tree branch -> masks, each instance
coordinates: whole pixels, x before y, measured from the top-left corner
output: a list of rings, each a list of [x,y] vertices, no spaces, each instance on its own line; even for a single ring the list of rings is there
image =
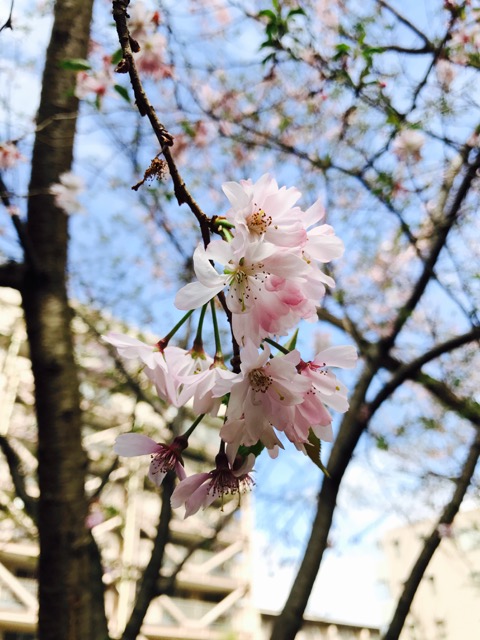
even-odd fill
[[[132,45],[138,49],[139,45],[130,36],[127,23],[127,10],[130,0],[113,0],[113,15],[116,25],[119,40],[123,54],[123,59],[117,67],[117,72],[128,73],[135,96],[137,107],[141,116],[147,116],[160,145],[161,151],[167,163],[174,186],[175,195],[179,205],[186,203],[198,221],[205,246],[210,242],[209,219],[189,192],[180,174],[169,148],[174,144],[174,138],[160,121],[143,88],[135,63],[132,49]]]
[[[0,173],[0,199],[9,213],[18,238],[21,246],[24,252],[25,260],[36,273],[40,273],[40,266],[26,228],[26,226],[19,216],[18,210],[11,202],[9,192]]]
[[[439,530],[439,525],[451,525],[460,507],[475,471],[480,454],[480,430],[478,430],[472,443],[460,476],[456,482],[456,487],[453,497],[444,509],[442,514],[425,543],[413,567],[409,577],[404,584],[404,587],[388,629],[381,640],[398,640],[415,595],[428,565],[441,541]]]
[[[156,587],[163,560],[165,548],[169,538],[169,527],[172,511],[170,500],[175,486],[175,475],[169,472],[162,483],[162,503],[156,536],[151,556],[147,566],[142,576],[141,584],[131,616],[123,633],[122,640],[135,640],[139,635],[142,624],[148,608],[152,599],[157,595],[157,589]]]
[[[394,15],[403,25],[407,27],[415,33],[418,37],[422,39],[426,46],[430,48],[431,50],[434,49],[433,45],[424,33],[415,26],[411,21],[406,18],[388,3],[384,0],[377,0],[378,4],[385,9]]]
[[[389,382],[384,386],[370,403],[365,403],[366,394],[371,382],[387,358],[382,349],[377,349],[376,354],[367,362],[354,391],[349,411],[344,416],[327,465],[328,477],[324,477],[318,499],[317,511],[302,562],[292,589],[282,612],[276,619],[270,640],[292,640],[301,627],[303,615],[327,545],[330,528],[342,479],[360,438],[374,414],[387,398],[407,379],[417,374],[422,366],[445,352],[478,338],[479,330],[474,328],[472,331],[444,342],[412,362],[403,366]]]
[[[424,260],[422,273],[415,284],[407,301],[398,312],[390,333],[386,338],[382,340],[383,348],[387,351],[393,344],[397,336],[417,305],[434,273],[433,269],[441,252],[445,245],[448,234],[458,218],[462,204],[471,186],[472,182],[477,176],[477,172],[480,167],[480,155],[478,151],[474,162],[469,166],[450,206],[446,212],[443,220],[437,222],[437,230],[432,243],[429,254]]]
[[[412,375],[411,379],[421,385],[427,390],[447,409],[455,412],[463,418],[471,422],[476,428],[480,428],[480,404],[468,398],[461,397],[454,393],[446,383],[420,370],[414,373],[415,365],[411,371]],[[362,355],[367,359],[372,360],[377,352],[377,346],[363,338],[354,324],[345,318],[341,319],[322,307],[317,310],[319,318],[328,322],[334,326],[347,332],[355,341]],[[397,372],[411,366],[388,354],[382,361],[382,366],[392,372]],[[434,348],[433,352],[439,355],[449,343],[454,345],[459,341],[463,341],[471,332],[451,339]],[[477,330],[474,330],[473,336],[477,336]]]
[[[227,516],[219,518],[214,529],[214,533],[208,538],[204,539],[200,539],[189,546],[185,555],[181,562],[176,565],[171,574],[164,578],[162,577],[159,581],[159,585],[155,595],[169,594],[173,593],[176,579],[178,575],[188,561],[197,550],[208,548],[211,543],[215,542],[218,535],[227,525],[232,519],[236,512],[236,509],[227,515]]]
[[[0,32],[7,28],[12,29],[13,29],[12,18],[14,2],[14,0],[11,0],[9,15],[7,19],[4,24],[0,27]]]
[[[39,487],[38,524],[40,550],[38,568],[39,598],[38,636],[40,640],[104,640],[109,637],[104,605],[104,592],[98,550],[86,523],[88,503],[85,493],[86,456],[82,444],[82,418],[77,367],[74,356],[71,318],[66,279],[68,259],[69,218],[56,203],[50,188],[72,165],[76,123],[78,100],[74,95],[76,75],[62,67],[63,60],[87,57],[93,0],[55,0],[54,19],[42,77],[42,88],[37,118],[40,125],[36,131],[32,154],[28,201],[27,232],[40,268],[36,268],[26,251],[25,261],[27,269],[22,290],[22,299],[35,387],[35,405],[38,433],[38,483]]]
[[[21,460],[15,450],[14,450],[5,436],[0,436],[0,448],[4,455],[8,465],[11,477],[17,496],[23,501],[27,515],[36,523],[38,514],[38,501],[27,493],[26,486],[26,478],[23,472]]]
[[[418,358],[409,363],[401,365],[395,372],[391,379],[385,384],[375,397],[368,405],[368,411],[372,415],[381,405],[388,398],[408,379],[414,379],[424,365],[444,354],[480,338],[480,327],[475,327],[469,332],[450,339],[438,345],[427,351]]]
[[[328,545],[328,537],[341,481],[354,450],[364,429],[364,424],[361,419],[365,396],[372,380],[376,374],[376,366],[367,363],[361,374],[350,402],[350,409],[344,416],[327,465],[329,477],[324,476],[317,503],[317,511],[312,526],[310,535],[299,570],[287,600],[281,613],[275,620],[270,640],[293,640],[302,625],[304,612],[322,560],[324,552]]]

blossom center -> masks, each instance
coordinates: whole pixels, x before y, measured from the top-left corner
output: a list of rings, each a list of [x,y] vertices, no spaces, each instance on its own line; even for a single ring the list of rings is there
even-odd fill
[[[272,379],[270,376],[266,375],[263,369],[254,369],[249,374],[249,378],[251,387],[254,391],[264,393],[268,390],[272,383]]]
[[[243,489],[249,488],[254,482],[248,473],[238,476],[231,470],[227,459],[224,453],[219,453],[216,458],[216,469],[209,473],[211,479],[209,485],[208,493],[215,496],[222,497],[227,494],[234,495],[238,493]]]
[[[258,235],[265,233],[268,228],[272,223],[272,217],[266,214],[266,212],[262,209],[257,209],[246,218],[246,223],[250,231]]]
[[[228,282],[230,286],[229,296],[235,305],[239,304],[241,312],[245,312],[257,298],[256,295],[257,291],[265,281],[269,274],[265,269],[265,265],[261,262],[255,263],[245,263],[245,258],[241,258],[237,267],[233,269],[223,269],[230,276]],[[254,292],[252,290],[251,283],[255,282]]]
[[[175,469],[175,466],[178,461],[179,457],[177,453],[170,449],[170,447],[165,446],[162,451],[158,453],[151,456],[151,462],[152,474],[154,475],[158,473],[166,473]]]
[[[183,467],[182,452],[183,450],[188,447],[188,440],[183,436],[177,436],[170,445],[159,443],[160,451],[157,453],[151,455],[151,463],[152,475],[159,473],[165,473],[175,470],[178,463],[180,463]]]

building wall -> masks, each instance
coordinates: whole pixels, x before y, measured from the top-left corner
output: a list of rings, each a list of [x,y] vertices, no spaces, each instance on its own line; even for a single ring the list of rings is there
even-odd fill
[[[480,631],[480,510],[459,512],[451,529],[443,532],[444,536],[426,572],[418,590],[400,640],[479,640]],[[407,577],[420,551],[424,537],[431,533],[433,523],[425,521],[414,525],[397,529],[389,533],[382,545],[386,555],[386,578],[395,601],[399,595],[403,582]]]

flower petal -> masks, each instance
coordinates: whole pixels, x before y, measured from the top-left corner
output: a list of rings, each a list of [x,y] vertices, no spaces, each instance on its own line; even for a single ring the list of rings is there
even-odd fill
[[[114,450],[116,454],[125,457],[132,457],[140,455],[144,455],[157,453],[160,449],[160,445],[150,438],[145,435],[134,433],[133,433],[119,435],[116,439],[114,446]]]
[[[227,182],[222,185],[222,189],[227,198],[234,209],[242,209],[248,205],[250,201],[250,197],[239,183],[235,182]]]
[[[217,496],[212,492],[209,493],[210,487],[210,483],[205,483],[198,488],[185,502],[185,518],[196,513],[202,505],[205,508],[213,502]]]
[[[323,363],[327,366],[339,367],[349,369],[355,367],[358,359],[357,350],[352,346],[345,345],[341,346],[330,347],[319,352],[315,357],[314,364]]]
[[[325,214],[325,210],[319,198],[305,213],[302,220],[304,224],[307,228],[319,222],[324,218]]]
[[[181,481],[173,492],[171,499],[171,505],[174,509],[180,507],[211,475],[207,472],[195,474]]]
[[[160,487],[167,473],[166,471],[161,471],[158,467],[158,465],[151,464],[149,468],[148,477],[156,486]]]
[[[222,240],[213,240],[208,246],[205,252],[205,255],[207,260],[207,264],[212,268],[208,260],[212,260],[218,263],[223,265],[227,265],[233,258],[233,252],[232,248],[230,244]]]
[[[195,273],[198,279],[204,286],[211,287],[226,282],[225,276],[219,275],[210,262],[210,259],[214,259],[222,264],[226,264],[231,257],[231,250],[228,250],[228,244],[223,241],[215,241],[209,244],[207,251],[200,244],[196,249],[193,257]],[[221,252],[218,260],[215,254],[215,247],[219,243],[218,251]],[[226,247],[227,251],[227,256],[223,256]],[[228,256],[226,262],[223,260]]]
[[[174,303],[177,308],[181,310],[190,310],[199,308],[208,302],[225,287],[223,281],[218,287],[212,288],[205,286],[199,282],[194,282],[186,285],[177,292]]]

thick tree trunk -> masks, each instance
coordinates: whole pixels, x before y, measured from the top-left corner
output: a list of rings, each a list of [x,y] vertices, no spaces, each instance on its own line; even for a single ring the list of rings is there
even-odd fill
[[[302,562],[287,600],[282,611],[274,622],[270,640],[293,640],[302,626],[304,613],[325,551],[328,546],[328,537],[336,505],[337,497],[342,479],[353,452],[364,429],[365,421],[356,418],[361,414],[367,390],[374,375],[374,368],[366,367],[359,381],[351,401],[349,412],[344,416],[340,430],[331,453],[327,468],[331,477],[324,477],[318,498],[317,511]]]
[[[84,489],[86,458],[81,442],[81,420],[79,390],[70,324],[71,316],[66,289],[66,274],[68,235],[68,219],[64,212],[54,205],[53,198],[48,192],[51,184],[57,182],[60,174],[71,169],[78,103],[73,96],[76,74],[62,69],[59,64],[62,60],[86,57],[88,45],[93,0],[56,0],[53,31],[47,53],[33,154],[27,230],[34,257],[26,255],[27,268],[22,293],[35,386],[38,433],[38,471],[40,492],[38,518],[40,549],[39,572],[39,640],[103,640],[108,637],[103,602],[103,590],[98,556],[90,533],[86,528],[87,502]]]

